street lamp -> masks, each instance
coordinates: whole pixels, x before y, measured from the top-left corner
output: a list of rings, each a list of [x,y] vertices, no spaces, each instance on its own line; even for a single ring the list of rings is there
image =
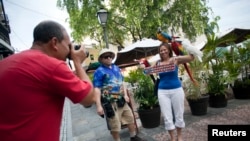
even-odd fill
[[[99,23],[100,23],[103,28],[104,32],[104,37],[106,44],[106,48],[109,48],[108,44],[108,40],[106,31],[106,27],[108,15],[108,12],[104,9],[100,9],[97,13]]]

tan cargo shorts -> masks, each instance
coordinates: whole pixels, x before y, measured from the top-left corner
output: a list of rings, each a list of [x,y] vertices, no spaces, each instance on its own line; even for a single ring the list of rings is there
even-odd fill
[[[112,102],[112,106],[114,110],[115,114],[116,115],[111,118],[109,118],[107,119],[111,130],[109,131],[115,131],[119,132],[121,129],[121,125],[129,124],[133,124],[134,122],[134,116],[131,109],[127,103],[122,107],[118,107],[115,101],[113,104]]]

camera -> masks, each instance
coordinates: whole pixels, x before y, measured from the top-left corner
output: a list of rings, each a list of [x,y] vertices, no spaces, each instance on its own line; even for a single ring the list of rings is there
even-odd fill
[[[74,45],[74,49],[77,50],[79,50],[81,47],[81,45]],[[86,57],[89,57],[89,52],[86,50],[85,49]]]
[[[104,103],[102,104],[107,117],[110,118],[112,118],[115,114],[111,103],[109,102]]]
[[[74,48],[76,50],[80,49],[81,45],[75,45]]]
[[[118,107],[123,107],[125,105],[126,101],[123,96],[119,96],[119,97],[116,102]]]
[[[81,45],[74,45],[74,49],[77,50],[79,50],[81,47]],[[86,50],[85,49],[86,58],[89,57],[89,52]],[[69,59],[71,59],[70,54],[68,56]]]
[[[101,99],[102,106],[104,110],[105,114],[107,118],[112,118],[115,114],[114,110],[110,101],[102,94]]]

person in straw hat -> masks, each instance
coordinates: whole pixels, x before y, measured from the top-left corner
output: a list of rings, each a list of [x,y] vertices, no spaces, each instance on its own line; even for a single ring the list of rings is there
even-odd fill
[[[105,112],[108,128],[109,129],[114,140],[115,141],[121,141],[119,133],[121,129],[121,125],[122,125],[126,124],[130,133],[131,141],[143,141],[143,139],[142,139],[136,135],[136,128],[135,126],[133,114],[131,109],[127,103],[129,102],[129,98],[125,89],[123,85],[123,77],[119,67],[117,65],[113,64],[113,59],[115,58],[115,54],[114,52],[110,50],[105,48],[100,51],[98,59],[101,65],[98,67],[94,73],[93,79],[93,83],[94,87],[99,88],[101,91],[102,95],[99,102],[95,103],[97,104],[97,111],[99,115],[104,115]]]

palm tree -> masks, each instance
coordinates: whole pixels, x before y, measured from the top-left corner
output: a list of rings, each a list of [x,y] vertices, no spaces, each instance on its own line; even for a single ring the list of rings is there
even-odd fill
[[[224,94],[225,84],[227,81],[228,77],[225,75],[224,74],[225,69],[224,68],[224,60],[218,52],[218,48],[217,47],[221,44],[225,43],[232,42],[236,39],[235,38],[234,36],[229,36],[225,38],[220,38],[213,33],[212,34],[208,34],[206,35],[207,39],[207,43],[203,49],[203,55],[204,53],[203,60],[203,61],[209,71],[207,75],[206,82],[207,80],[208,89],[209,93],[220,94]]]
[[[218,48],[220,44],[227,43],[231,43],[235,40],[235,36],[229,36],[222,38],[217,37],[213,32],[211,33],[206,35],[207,39],[207,43],[203,49],[203,63],[204,61],[206,68],[207,66],[207,72],[204,79],[206,81],[208,92],[210,96],[209,99],[209,103],[210,107],[218,108],[227,106],[227,97],[225,91],[226,85],[229,81],[230,79],[229,75],[225,74],[224,60],[221,54],[218,53]],[[218,101],[218,99],[222,99],[222,101]]]

